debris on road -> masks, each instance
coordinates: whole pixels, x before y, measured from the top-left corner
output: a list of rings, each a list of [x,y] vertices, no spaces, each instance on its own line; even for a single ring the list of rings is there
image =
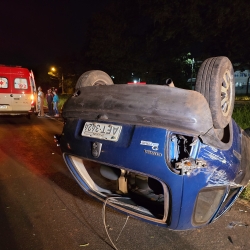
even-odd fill
[[[232,221],[232,223],[231,221],[227,227],[230,228],[232,228],[236,226],[242,226],[246,227],[250,226],[246,223],[236,221]]]
[[[89,245],[89,243],[85,243],[87,244],[81,244],[80,247],[90,246]]]

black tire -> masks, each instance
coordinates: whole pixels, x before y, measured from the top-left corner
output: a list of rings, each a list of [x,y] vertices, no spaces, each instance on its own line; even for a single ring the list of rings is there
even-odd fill
[[[102,71],[98,70],[91,70],[93,71],[88,71],[82,74],[79,78],[76,84],[76,90],[82,87],[92,86],[99,85],[110,85],[114,84],[112,80],[108,74]]]
[[[203,62],[198,72],[196,83],[195,90],[201,93],[206,99],[209,105],[212,114],[213,124],[216,129],[222,129],[226,127],[230,122],[234,106],[235,94],[235,89],[234,72],[233,67],[229,59],[226,57],[220,56],[222,57],[217,57],[209,58]]]

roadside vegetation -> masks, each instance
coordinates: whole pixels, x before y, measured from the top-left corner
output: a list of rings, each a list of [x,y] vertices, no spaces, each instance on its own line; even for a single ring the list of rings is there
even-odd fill
[[[239,95],[235,97],[235,100],[238,101],[244,101],[242,100],[246,101],[250,101],[250,96],[248,95],[249,96],[245,95]]]
[[[250,105],[242,105],[234,107],[233,118],[242,129],[245,129],[250,127]]]
[[[62,109],[63,105],[67,100],[71,95],[72,97],[72,94],[60,94],[59,97],[58,110],[60,111]]]
[[[245,129],[250,127],[250,105],[242,105],[238,106],[235,106],[233,114],[233,118],[242,129]],[[244,190],[241,195],[240,198],[250,201],[250,185],[248,185]],[[237,95],[236,100],[241,100],[250,101],[250,97],[248,96],[238,96]]]

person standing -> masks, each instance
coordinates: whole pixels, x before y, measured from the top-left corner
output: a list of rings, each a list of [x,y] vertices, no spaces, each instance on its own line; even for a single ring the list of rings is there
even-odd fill
[[[59,117],[59,113],[58,108],[59,98],[56,91],[54,91],[53,94],[54,95],[53,98],[53,108],[55,113],[55,117]]]
[[[44,108],[43,110],[44,102],[44,93],[42,92],[42,88],[40,87],[38,87],[38,117],[44,117]]]
[[[53,95],[51,90],[50,88],[47,92],[46,97],[48,107],[49,115],[50,116],[54,115],[53,114],[53,109],[52,105],[53,101]]]

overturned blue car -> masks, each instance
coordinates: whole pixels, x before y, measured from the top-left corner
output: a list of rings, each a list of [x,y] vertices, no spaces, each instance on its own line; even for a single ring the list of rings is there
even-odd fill
[[[85,72],[79,79],[76,85],[76,91],[72,97],[68,99],[63,108],[64,126],[60,139],[60,144],[64,159],[70,171],[84,191],[93,197],[124,213],[139,219],[175,230],[182,230],[200,227],[211,223],[217,219],[230,208],[248,183],[250,176],[250,138],[247,132],[241,129],[232,118],[235,89],[233,66],[227,57],[213,57],[204,61],[199,70],[196,82],[195,91],[160,85],[139,85],[113,84],[112,80],[105,72],[97,70]]]

